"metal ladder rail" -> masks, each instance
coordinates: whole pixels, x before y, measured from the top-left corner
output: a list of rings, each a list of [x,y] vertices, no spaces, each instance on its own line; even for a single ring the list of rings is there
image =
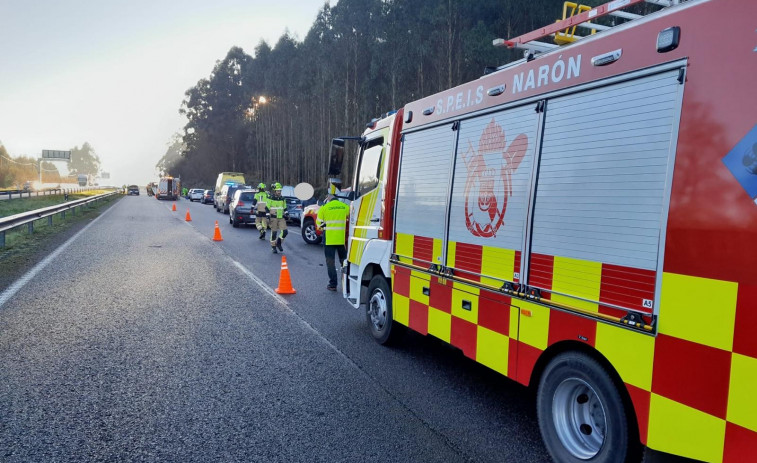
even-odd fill
[[[536,41],[541,38],[558,34],[571,28],[580,27],[598,30],[605,30],[611,27],[591,23],[591,20],[604,16],[613,15],[626,19],[634,19],[641,16],[617,10],[620,10],[641,3],[648,3],[663,6],[669,6],[679,3],[680,0],[615,0],[585,11],[580,11],[576,14],[557,21],[553,24],[508,40],[499,38],[492,41],[495,47],[521,48],[536,52],[544,52],[559,48],[559,45]],[[574,41],[581,37],[575,36]]]

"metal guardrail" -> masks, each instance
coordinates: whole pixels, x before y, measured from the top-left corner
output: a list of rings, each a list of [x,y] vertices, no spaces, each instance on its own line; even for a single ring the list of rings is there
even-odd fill
[[[111,196],[120,194],[120,191],[114,191],[109,193],[105,193],[87,198],[71,201],[60,205],[48,207],[0,218],[0,247],[5,247],[5,240],[6,231],[26,225],[30,234],[34,232],[34,222],[41,219],[48,218],[48,226],[52,226],[52,220],[54,215],[60,213],[64,219],[67,211],[71,210],[73,215],[76,215],[76,208],[90,204]]]
[[[22,189],[4,190],[0,190],[0,199],[6,199],[5,196],[9,199],[21,199],[25,197],[30,198],[33,196],[37,197],[69,193],[67,194],[73,194],[93,189],[102,189],[102,187],[81,187],[79,188],[53,188],[41,190],[26,190]]]

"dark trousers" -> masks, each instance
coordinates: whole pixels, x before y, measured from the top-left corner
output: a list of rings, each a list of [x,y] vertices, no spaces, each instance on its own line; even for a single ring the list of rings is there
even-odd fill
[[[337,275],[335,263],[335,254],[338,253],[340,265],[346,258],[346,249],[344,244],[340,244],[338,245],[325,245],[324,247],[326,260],[326,264],[329,278],[329,286],[333,287],[337,287]]]

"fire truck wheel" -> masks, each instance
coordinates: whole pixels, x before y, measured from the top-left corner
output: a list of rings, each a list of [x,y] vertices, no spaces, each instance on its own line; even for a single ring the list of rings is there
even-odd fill
[[[632,442],[627,411],[619,391],[606,369],[588,355],[578,352],[566,352],[556,357],[549,363],[540,379],[537,396],[537,413],[540,430],[547,449],[555,462],[575,463],[589,461],[598,463],[623,462],[636,453],[634,449],[639,445]]]
[[[403,326],[393,322],[391,291],[388,283],[382,275],[375,275],[371,280],[369,286],[366,316],[370,329],[371,333],[376,341],[380,344],[389,345],[397,341],[404,332]]]

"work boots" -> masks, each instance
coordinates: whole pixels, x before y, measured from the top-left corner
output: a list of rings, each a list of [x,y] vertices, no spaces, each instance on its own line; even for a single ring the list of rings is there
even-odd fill
[[[276,247],[278,247],[278,250],[283,253],[283,249],[281,237],[276,240]]]
[[[261,240],[265,239],[265,233],[266,235],[265,229],[261,229],[259,232],[259,239]]]

